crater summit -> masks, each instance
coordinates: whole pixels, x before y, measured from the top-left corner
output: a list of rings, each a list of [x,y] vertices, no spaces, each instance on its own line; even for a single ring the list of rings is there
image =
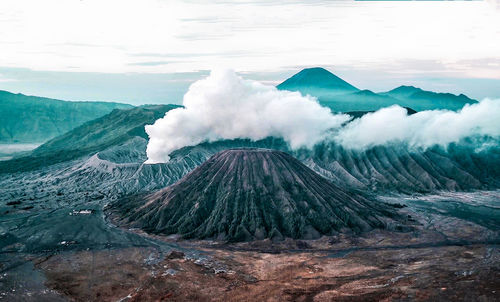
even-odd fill
[[[121,200],[111,206],[111,210],[117,213],[119,223],[141,228],[147,232],[165,234],[178,234],[186,238],[211,239],[233,241],[244,241],[268,238],[279,240],[286,237],[308,239],[318,238],[322,235],[331,235],[341,232],[361,232],[376,228],[383,228],[392,223],[394,218],[398,216],[392,207],[386,204],[370,200],[354,192],[349,192],[325,179],[285,152],[263,149],[230,149],[218,153],[176,183],[150,195],[130,197]]]

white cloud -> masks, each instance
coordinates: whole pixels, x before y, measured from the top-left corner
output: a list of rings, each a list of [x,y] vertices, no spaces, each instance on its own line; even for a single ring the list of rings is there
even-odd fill
[[[452,143],[468,137],[483,136],[500,137],[500,100],[485,99],[479,103],[471,105],[467,105],[461,110],[457,112],[445,110],[422,111],[407,117],[406,109],[396,106],[381,109],[373,113],[367,114],[361,118],[351,122],[340,130],[334,139],[347,148],[364,149],[374,146],[395,143],[404,143],[410,147],[425,148],[436,145],[446,146]]]

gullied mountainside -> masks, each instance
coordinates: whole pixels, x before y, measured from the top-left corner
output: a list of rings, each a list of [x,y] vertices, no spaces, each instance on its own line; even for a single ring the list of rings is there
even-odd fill
[[[458,110],[462,108],[465,104],[471,104],[478,101],[469,98],[462,94],[456,95],[449,93],[438,93],[427,91],[411,86],[401,86],[391,91],[380,93],[376,93],[369,90],[360,90],[336,76],[330,72],[322,68],[309,68],[301,71],[277,86],[278,89],[296,91],[316,97],[322,105],[328,107],[335,112],[364,111],[371,111],[397,104],[403,107],[408,107],[418,111],[439,109]]]
[[[47,142],[36,149],[27,157],[16,158],[9,161],[0,162],[0,171],[8,172],[28,170],[60,162],[71,160],[85,155],[92,154],[104,150],[109,147],[120,145],[135,137],[148,138],[143,127],[147,124],[152,124],[157,119],[164,116],[165,112],[178,107],[177,105],[153,105],[151,106],[145,106],[128,109],[116,109],[104,116],[86,123],[70,131]],[[121,152],[128,152],[124,148]]]
[[[4,143],[27,142],[31,143],[36,142],[44,142],[56,136],[61,135],[74,128],[81,125],[86,122],[102,116],[109,113],[114,109],[132,108],[132,105],[107,102],[71,102],[32,96],[28,96],[21,94],[15,94],[5,91],[0,91],[0,142]]]
[[[416,192],[431,192],[440,190],[453,191],[487,188],[500,188],[500,147],[495,147],[478,152],[474,144],[468,145],[464,142],[456,145],[450,145],[447,150],[437,147],[424,150],[419,149],[411,150],[404,146],[384,146],[374,147],[364,151],[349,150],[335,144],[325,144],[316,146],[313,152],[301,152],[296,156],[314,170],[337,183],[342,183],[348,186],[366,190],[409,193]]]
[[[390,206],[379,202],[370,201],[356,193],[348,192],[315,173],[287,153],[265,149],[231,149],[217,153],[177,183],[144,198],[132,197],[116,202],[113,207],[123,216],[122,221],[150,232],[168,234],[180,234],[187,238],[215,238],[219,240],[242,241],[267,238],[280,239],[285,237],[309,239],[344,231],[359,232],[387,226],[397,215]]]
[[[153,105],[149,106],[145,106],[124,110],[115,110],[105,116],[87,123],[63,135],[53,139],[33,151],[33,155],[41,155],[50,153],[59,150],[84,150],[89,153],[95,151],[124,142],[133,136],[138,136],[148,138],[143,127],[147,124],[154,123],[154,121],[164,116],[167,111],[180,107],[177,105]]]

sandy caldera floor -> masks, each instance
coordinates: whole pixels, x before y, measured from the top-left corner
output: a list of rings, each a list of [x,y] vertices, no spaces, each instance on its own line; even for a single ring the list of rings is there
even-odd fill
[[[394,232],[378,230],[356,236],[342,235],[305,241],[286,240],[281,242],[257,241],[229,245],[210,241],[184,241],[180,239],[149,235],[137,230],[122,230],[103,222],[99,211],[83,215],[70,215],[63,211],[53,228],[49,228],[53,219],[43,225],[37,224],[27,214],[25,224],[12,219],[10,230],[20,230],[15,235],[21,239],[2,248],[0,255],[0,301],[266,301],[500,301],[500,255],[499,250],[500,236],[498,203],[500,191],[465,194],[461,193],[418,197],[394,197],[395,201],[408,206],[400,210],[415,221],[412,231]],[[42,246],[32,252],[28,252],[30,248]]]
[[[182,253],[161,254],[151,248],[132,248],[62,253],[35,261],[36,267],[45,274],[47,287],[74,301],[498,301],[500,296],[500,255],[497,245],[473,245],[351,251],[345,255],[338,255],[327,252],[291,252],[269,253],[254,251],[238,251],[216,248],[207,249],[207,257],[190,258]]]

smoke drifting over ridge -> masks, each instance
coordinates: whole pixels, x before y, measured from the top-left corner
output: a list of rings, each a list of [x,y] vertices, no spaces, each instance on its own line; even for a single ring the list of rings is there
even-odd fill
[[[446,110],[436,110],[422,111],[409,116],[404,108],[397,106],[383,108],[373,113],[366,114],[361,118],[350,122],[340,130],[334,139],[345,147],[355,149],[364,149],[374,146],[392,143],[404,143],[411,147],[427,148],[436,145],[445,147],[451,143],[458,142],[462,139],[469,137],[480,136],[500,137],[500,100],[486,99],[476,104],[466,105],[458,112]]]
[[[186,146],[195,145],[205,141],[214,141],[224,139],[246,138],[257,140],[271,136],[283,138],[293,149],[304,147],[309,148],[322,141],[331,140],[341,144],[345,147],[362,150],[374,146],[395,143],[402,143],[412,147],[426,148],[437,144],[444,146],[467,137],[482,136],[489,136],[496,139],[500,138],[500,100],[484,100],[477,104],[467,105],[458,112],[443,110],[424,111],[408,116],[405,109],[398,106],[384,108],[349,122],[350,117],[343,114],[334,114],[327,108],[321,106],[315,98],[295,92],[277,90],[274,86],[267,86],[255,81],[242,79],[232,71],[212,71],[210,76],[191,85],[183,100],[184,107],[168,111],[164,118],[159,119],[152,125],[147,125],[146,130],[150,139],[147,147],[148,163],[167,162],[171,152]]]

